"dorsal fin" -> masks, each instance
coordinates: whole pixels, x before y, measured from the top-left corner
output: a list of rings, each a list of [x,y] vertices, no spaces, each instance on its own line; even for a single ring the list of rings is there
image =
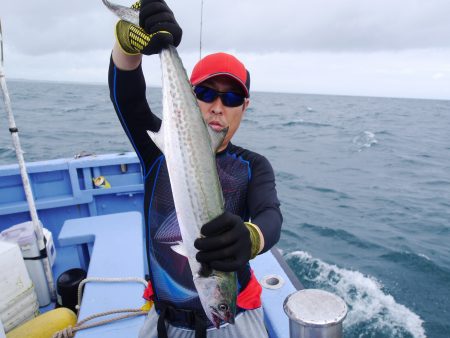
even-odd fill
[[[151,139],[155,144],[161,151],[164,155],[164,143],[163,122],[162,121],[160,129],[158,132],[154,132],[147,130],[147,133]]]

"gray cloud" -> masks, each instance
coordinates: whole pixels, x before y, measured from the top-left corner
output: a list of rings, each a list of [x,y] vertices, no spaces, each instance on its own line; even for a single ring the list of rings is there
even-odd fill
[[[30,0],[26,1],[3,1],[0,5],[0,12],[5,42],[8,46],[18,52],[30,55],[50,54],[60,52],[73,52],[103,49],[113,41],[113,32],[112,28],[116,20],[104,7],[101,1],[84,0],[70,1]]]
[[[205,17],[205,45],[216,47],[224,44],[229,48],[234,45],[253,51],[272,51],[277,50],[300,51],[356,51],[395,50],[440,47],[450,47],[450,22],[447,17],[450,10],[450,2],[442,0],[423,1],[419,0],[379,0],[375,1],[361,0],[343,0],[339,1],[325,0],[306,1],[282,0],[277,2],[258,1],[256,7],[254,1],[239,1],[233,7],[221,2],[217,4],[207,1],[208,8],[215,8],[212,12],[213,16]]]
[[[317,0],[313,1],[283,0],[274,1],[262,0],[204,0],[204,19],[203,46],[210,50],[235,50],[260,53],[281,51],[292,52],[319,51],[362,51],[399,50],[450,47],[450,21],[448,17],[450,2],[446,0],[339,0]],[[116,20],[110,12],[106,10],[100,0],[56,1],[42,0],[12,1],[5,0],[0,3],[0,11],[6,43],[17,52],[32,55],[95,50],[110,48],[113,40],[113,27]],[[199,50],[200,0],[167,0],[184,31],[181,49],[187,51]],[[123,5],[128,3],[120,0]]]

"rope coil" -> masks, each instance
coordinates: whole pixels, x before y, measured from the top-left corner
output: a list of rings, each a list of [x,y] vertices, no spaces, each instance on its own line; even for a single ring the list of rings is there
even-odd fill
[[[89,277],[80,282],[80,283],[78,287],[78,303],[76,307],[79,311],[79,308],[81,304],[81,302],[83,287],[86,283],[91,282],[111,283],[124,282],[133,282],[142,283],[145,289],[147,287],[148,283],[145,279],[137,277],[129,277],[115,278],[93,277]]]
[[[114,322],[120,320],[148,314],[148,310],[138,309],[119,309],[117,310],[113,310],[91,315],[80,321],[74,326],[69,326],[66,328],[55,333],[52,338],[70,338],[74,337],[76,332],[81,330],[99,326]],[[146,279],[133,277],[115,278],[90,277],[85,279],[79,284],[78,291],[78,304],[76,307],[79,311],[81,302],[83,287],[88,282],[114,283],[123,282],[121,283],[130,282],[136,282],[141,283],[147,288],[147,283]],[[86,325],[87,322],[97,318],[111,315],[120,313],[125,313],[119,316],[94,322]]]

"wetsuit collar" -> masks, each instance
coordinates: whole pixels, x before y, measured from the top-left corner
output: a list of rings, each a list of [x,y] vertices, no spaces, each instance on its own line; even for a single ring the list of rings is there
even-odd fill
[[[226,147],[225,149],[221,150],[221,151],[216,153],[216,156],[220,156],[227,153],[231,148],[232,145],[231,142],[229,142]]]

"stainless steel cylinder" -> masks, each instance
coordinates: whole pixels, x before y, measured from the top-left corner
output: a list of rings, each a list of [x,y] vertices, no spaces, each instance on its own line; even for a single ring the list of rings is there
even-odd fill
[[[305,289],[296,292],[288,296],[284,302],[284,312],[289,316],[290,334],[290,338],[342,338],[343,334],[342,324],[347,314],[347,305],[341,298],[329,292],[316,289]]]

